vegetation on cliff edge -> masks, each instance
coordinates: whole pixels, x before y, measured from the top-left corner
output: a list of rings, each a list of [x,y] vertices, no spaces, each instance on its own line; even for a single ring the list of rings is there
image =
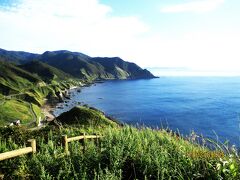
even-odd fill
[[[166,132],[165,130],[154,130],[146,128],[138,129],[132,127],[126,126],[122,128],[118,127],[112,127],[98,128],[89,126],[77,127],[72,126],[70,127],[57,128],[52,126],[36,131],[30,131],[22,129],[9,129],[0,128],[0,152],[4,152],[22,147],[27,140],[31,138],[36,138],[37,142],[37,153],[34,155],[28,155],[0,162],[0,173],[4,174],[6,179],[104,179],[198,179],[240,179],[240,161],[236,153],[228,154],[224,154],[221,150],[211,151],[206,148],[187,141],[173,133]],[[69,143],[70,155],[65,154],[61,139],[61,135],[66,134],[70,137],[80,135],[85,132],[90,135],[94,133],[103,135],[104,137],[97,141],[85,141],[85,149],[81,142],[73,142]]]

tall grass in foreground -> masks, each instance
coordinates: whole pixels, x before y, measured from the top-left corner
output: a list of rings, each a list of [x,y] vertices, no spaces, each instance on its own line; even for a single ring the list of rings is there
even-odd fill
[[[240,160],[237,154],[225,154],[221,151],[211,151],[202,146],[196,145],[176,135],[167,132],[163,130],[161,131],[152,130],[147,128],[139,129],[127,126],[122,128],[108,128],[100,130],[104,138],[98,141],[86,141],[84,150],[81,142],[73,142],[69,143],[70,155],[64,154],[64,149],[61,145],[61,134],[64,133],[73,136],[85,131],[87,129],[75,129],[49,130],[42,130],[38,132],[31,133],[18,135],[20,141],[22,136],[22,141],[34,135],[37,140],[37,154],[17,158],[0,162],[0,174],[3,173],[6,179],[98,179],[102,179],[106,180],[111,179],[240,179]],[[15,141],[16,134],[10,135],[10,134],[0,139],[0,152],[11,150],[19,147]],[[94,129],[92,129],[86,131],[90,132]]]

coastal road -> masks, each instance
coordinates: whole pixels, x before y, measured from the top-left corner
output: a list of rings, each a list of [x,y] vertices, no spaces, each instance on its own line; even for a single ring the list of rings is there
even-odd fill
[[[33,121],[37,123],[37,116],[33,109],[33,107],[31,103],[29,103],[29,109],[33,117]]]
[[[36,126],[36,124],[38,124],[37,120],[37,116],[34,110],[33,111],[33,107],[31,103],[27,103],[29,104],[29,110],[33,118],[33,121],[32,121],[28,123],[23,125],[30,127]]]

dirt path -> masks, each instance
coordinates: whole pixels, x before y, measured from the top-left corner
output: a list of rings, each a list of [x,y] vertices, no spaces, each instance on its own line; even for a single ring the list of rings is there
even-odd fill
[[[34,119],[33,120],[37,125],[37,116],[33,109],[33,107],[31,103],[29,103],[29,109]]]
[[[34,120],[30,122],[25,124],[24,125],[28,127],[36,127],[38,122],[37,121],[37,116],[33,109],[33,107],[31,103],[27,103],[29,104],[29,110],[32,115],[33,119]]]

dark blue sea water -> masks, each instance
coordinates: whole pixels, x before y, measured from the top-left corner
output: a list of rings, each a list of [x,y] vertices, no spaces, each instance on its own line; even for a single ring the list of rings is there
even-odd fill
[[[78,102],[83,102],[92,106],[96,107],[110,115],[126,123],[133,124],[144,124],[153,127],[168,127],[174,130],[179,130],[182,134],[187,135],[193,130],[197,133],[212,138],[216,139],[215,132],[221,141],[228,140],[240,147],[240,77],[163,77],[158,79],[142,80],[136,80],[110,81],[83,88],[81,93],[74,92],[74,96],[68,106],[64,110],[68,110]],[[56,110],[56,114],[60,113],[62,110]]]

